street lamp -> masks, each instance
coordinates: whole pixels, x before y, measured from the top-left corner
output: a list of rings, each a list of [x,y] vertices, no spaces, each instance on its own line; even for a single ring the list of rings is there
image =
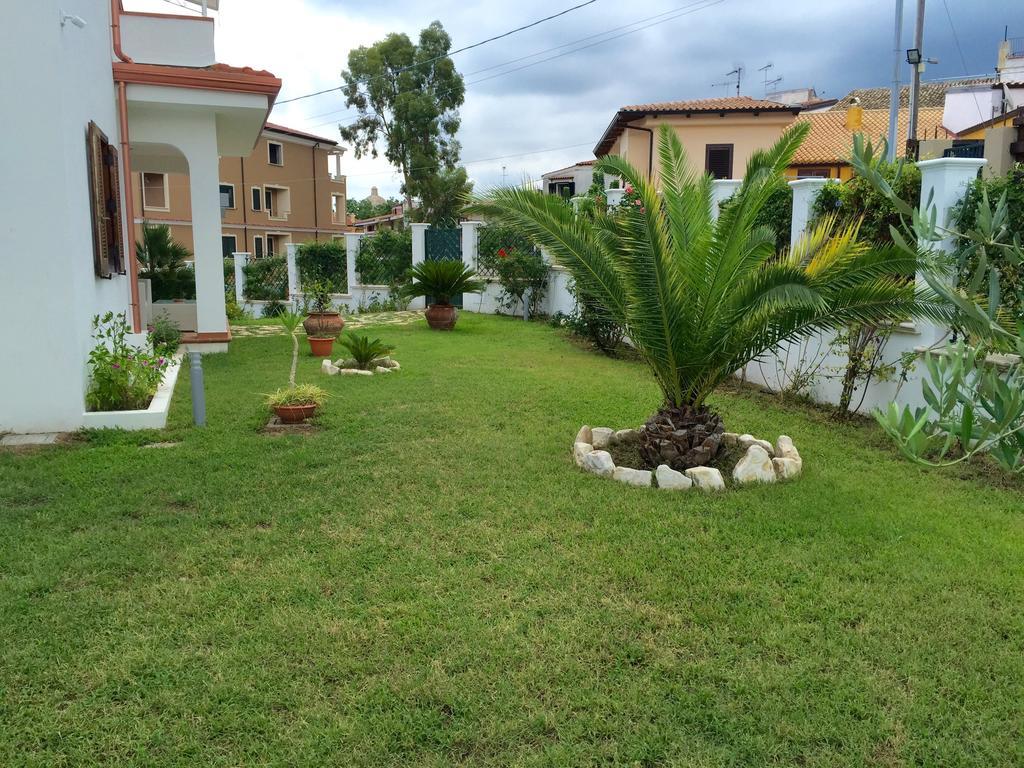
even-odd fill
[[[908,64],[917,65],[921,63],[922,59],[921,51],[916,48],[907,49],[906,59]]]

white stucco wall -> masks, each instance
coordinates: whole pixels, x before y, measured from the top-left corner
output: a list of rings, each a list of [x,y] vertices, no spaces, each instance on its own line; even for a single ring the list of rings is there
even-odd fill
[[[111,75],[109,1],[93,0],[38,0],[17,8],[17,34],[9,34],[0,50],[0,68],[16,78],[9,94],[17,100],[17,109],[0,122],[0,136],[5,146],[17,148],[0,159],[0,176],[10,182],[0,189],[0,261],[6,322],[0,328],[0,432],[71,431],[82,424],[86,383],[86,358],[91,345],[91,317],[106,310],[129,311],[130,285],[125,275],[102,281],[94,276],[85,131],[90,120],[95,121],[113,143],[118,141],[116,97]],[[60,25],[58,9],[82,17],[87,26]]]

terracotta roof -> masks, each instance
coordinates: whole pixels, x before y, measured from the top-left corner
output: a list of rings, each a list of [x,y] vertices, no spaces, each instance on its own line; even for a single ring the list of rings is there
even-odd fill
[[[277,124],[267,122],[264,129],[314,141],[315,142],[329,144],[336,146],[338,142],[328,138],[290,128]]]
[[[920,91],[920,108],[944,107],[946,92],[954,88],[975,85],[989,85],[995,82],[995,78],[969,78],[969,79],[922,83]],[[834,109],[843,110],[852,105],[854,97],[860,100],[860,106],[866,110],[881,109],[888,109],[890,100],[890,88],[886,87],[854,89],[836,103]],[[903,86],[900,92],[900,108],[907,108],[909,104],[909,86]]]
[[[569,166],[548,172],[542,175],[545,178],[550,178],[555,174],[560,174],[571,170],[578,167],[583,167],[592,166],[596,161],[596,159],[591,159],[589,160],[581,161]]]
[[[631,105],[620,108],[602,136],[594,151],[595,156],[601,157],[606,154],[624,129],[626,124],[649,114],[718,114],[733,113],[790,112],[795,115],[802,109],[799,105],[787,105],[777,102],[755,99],[744,96],[729,97],[694,100],[687,100]]]
[[[660,112],[706,112],[787,111],[794,108],[778,102],[755,99],[744,96],[734,96],[730,97],[674,101],[634,105],[622,107],[619,112],[639,112],[643,113]]]
[[[874,142],[888,133],[889,114],[887,109],[864,109],[861,128],[856,131],[846,127],[847,111],[834,108],[824,112],[810,113],[798,116],[795,122],[808,122],[811,126],[810,132],[793,159],[793,165],[846,164],[852,149],[852,136],[859,131]],[[918,134],[922,139],[945,138],[953,136],[942,125],[943,109],[933,107],[920,109],[918,120]],[[902,110],[898,115],[898,146],[902,147],[906,142],[908,112]]]
[[[282,82],[270,72],[246,67],[235,67],[220,63],[200,68],[115,61],[113,67],[115,81],[131,84],[143,84],[260,94],[268,96],[271,102],[278,96]]]

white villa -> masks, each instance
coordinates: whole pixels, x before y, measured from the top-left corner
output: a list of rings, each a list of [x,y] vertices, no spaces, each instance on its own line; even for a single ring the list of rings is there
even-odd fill
[[[132,229],[132,201],[124,186],[132,171],[184,173],[190,177],[195,258],[197,332],[185,340],[213,352],[225,349],[230,336],[225,314],[218,157],[248,157],[259,136],[282,83],[270,73],[216,63],[213,19],[204,16],[124,12],[121,0],[36,0],[20,4],[17,29],[10,28],[0,59],[8,80],[8,111],[0,129],[5,145],[0,243],[7,322],[0,331],[0,434],[72,431],[90,423],[85,409],[92,316],[109,311],[126,313],[137,334],[145,332]]]

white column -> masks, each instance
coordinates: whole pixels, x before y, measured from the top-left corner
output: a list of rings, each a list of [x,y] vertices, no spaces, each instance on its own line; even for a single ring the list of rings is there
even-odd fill
[[[412,230],[412,262],[413,268],[426,260],[425,233],[430,226],[428,223],[411,223],[410,226]],[[425,299],[421,297],[413,300],[409,306],[413,309],[425,309]]]
[[[247,252],[233,252],[234,265],[235,287],[235,300],[240,307],[244,301],[244,296],[245,278],[244,267],[248,262],[250,254]]]
[[[478,234],[479,227],[483,226],[484,222],[478,221],[465,221],[460,224],[461,230],[462,260],[464,265],[475,270],[477,268]]]
[[[949,226],[954,208],[959,204],[967,190],[968,185],[977,177],[979,171],[988,161],[978,158],[940,158],[918,162],[922,177],[921,197],[919,207],[924,215],[931,198],[931,207],[936,213],[936,223],[939,228]],[[944,238],[935,243],[921,244],[946,252],[952,252],[955,248],[955,241],[951,238]]]
[[[742,184],[742,180],[734,179],[717,179],[712,182],[712,220],[717,220],[722,203],[736,193]]]
[[[219,159],[215,126],[210,119],[209,130],[197,131],[180,145],[188,161],[191,202],[196,294],[197,333],[222,333],[228,330],[223,283],[223,260],[221,246],[221,212],[219,190]]]
[[[345,236],[348,293],[354,295],[355,287],[359,284],[359,280],[356,269],[356,263],[360,250],[360,241],[363,234],[348,232]]]
[[[919,207],[923,216],[928,217],[934,209],[936,226],[941,228],[949,225],[955,208],[961,201],[971,181],[975,179],[987,160],[971,158],[940,158],[916,163],[921,172],[921,195]],[[948,329],[920,321],[919,326],[924,347],[942,343]],[[949,253],[955,250],[954,238],[945,237],[933,242],[919,243],[923,248],[937,250]],[[919,273],[917,279],[919,284],[925,282]]]
[[[811,218],[811,214],[814,203],[821,190],[830,180],[822,178],[808,178],[790,181],[789,185],[793,192],[790,243],[792,247],[804,234]]]
[[[288,301],[294,301],[294,298],[301,290],[296,259],[296,255],[297,245],[289,242],[286,246],[286,263],[288,286],[288,292],[287,297]]]

